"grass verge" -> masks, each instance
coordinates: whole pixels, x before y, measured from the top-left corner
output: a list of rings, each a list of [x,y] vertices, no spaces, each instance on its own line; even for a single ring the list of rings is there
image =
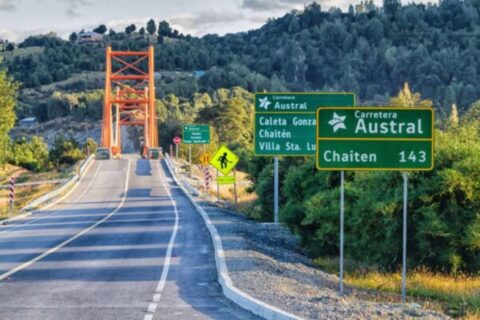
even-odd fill
[[[453,275],[433,273],[425,269],[409,270],[407,277],[407,293],[409,297],[409,301],[421,304],[427,308],[443,312],[452,317],[470,320],[480,319],[480,275]],[[354,293],[373,301],[399,302],[401,290],[401,272],[390,273],[382,272],[356,264],[350,261],[345,262],[345,283],[353,288],[366,289],[369,293]],[[338,259],[317,258],[313,261],[324,270],[331,273],[336,273],[338,269]]]

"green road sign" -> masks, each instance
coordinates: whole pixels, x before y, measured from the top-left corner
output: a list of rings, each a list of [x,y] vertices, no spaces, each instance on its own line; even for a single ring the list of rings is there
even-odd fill
[[[196,124],[192,125],[184,125],[183,128],[183,143],[186,144],[209,144],[210,142],[210,127],[207,125],[199,125]]]
[[[401,170],[405,171],[426,170],[433,170],[434,154],[433,150],[434,142],[434,118],[433,110],[428,108],[396,108],[384,107],[362,108],[343,108],[319,108],[317,112],[317,167],[322,170]]]
[[[320,107],[332,107],[339,106],[346,107],[355,105],[355,96],[351,93],[332,93],[319,92],[315,93],[256,93],[255,98],[254,145],[255,147],[255,155],[266,156],[308,156],[315,155],[316,145],[315,133],[316,127],[316,117],[315,112]]]
[[[355,138],[416,138],[431,139],[433,130],[433,110],[428,108],[389,108],[385,110],[382,108],[375,107],[373,108],[323,108],[319,111],[319,137],[326,138],[344,138],[348,139]]]

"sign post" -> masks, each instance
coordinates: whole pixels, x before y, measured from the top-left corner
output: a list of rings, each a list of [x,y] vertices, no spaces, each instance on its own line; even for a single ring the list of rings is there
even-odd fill
[[[191,145],[189,145],[189,153],[188,155],[189,159],[188,157],[189,161],[188,159],[189,163],[189,175],[191,178],[192,174],[192,160],[191,156],[192,154]]]
[[[233,170],[234,184],[234,200],[235,206],[238,210],[238,200],[237,191],[236,174],[236,169]]]
[[[279,222],[279,163],[278,158],[276,155],[274,158],[274,224],[278,224]]]
[[[407,278],[406,280],[407,274],[407,223],[408,189],[408,174],[405,172],[402,173],[404,185],[403,190],[404,197],[403,202],[403,232],[402,247],[403,245],[402,252],[402,303],[406,303],[406,284]]]
[[[402,171],[403,181],[403,217],[402,240],[402,303],[406,302],[407,252],[407,220],[408,198],[408,175],[406,171],[429,171],[433,169],[434,163],[434,110],[429,108],[359,107],[350,108],[334,107],[317,109],[317,154],[316,165],[319,170],[336,170],[341,171],[340,202],[340,262],[339,283],[340,293],[343,293],[344,251],[344,170],[369,170]]]
[[[340,199],[340,257],[339,262],[340,266],[339,267],[339,280],[340,294],[344,293],[343,281],[344,265],[344,172],[342,169],[341,174]]]
[[[221,200],[220,199],[220,190],[219,175],[219,171],[220,170],[216,169],[216,176],[217,192],[217,201]]]
[[[176,136],[175,136],[173,140],[173,141],[175,145],[175,151],[176,157],[178,160],[178,145],[181,143],[182,139],[180,137]]]
[[[279,195],[278,156],[314,156],[316,151],[316,140],[315,136],[316,122],[315,114],[318,107],[342,106],[347,107],[355,105],[355,95],[350,93],[312,92],[310,93],[256,93],[255,98],[254,145],[254,155],[259,156],[274,156],[274,223],[279,224]]]

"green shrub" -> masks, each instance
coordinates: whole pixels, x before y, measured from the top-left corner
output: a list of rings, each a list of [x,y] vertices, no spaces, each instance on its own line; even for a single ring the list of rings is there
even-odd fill
[[[12,147],[11,157],[10,162],[14,164],[22,167],[28,170],[37,172],[46,170],[48,167],[48,162],[49,154],[47,145],[41,137],[35,136],[28,142],[25,138],[15,141]]]
[[[460,126],[436,131],[435,156],[435,169],[430,172],[409,173],[408,232],[408,256],[411,267],[425,266],[432,270],[456,273],[463,272],[480,272],[480,122],[474,108],[462,119]],[[401,174],[397,172],[346,172],[345,199],[345,250],[347,258],[386,270],[397,270],[401,264],[402,232],[403,187]],[[314,158],[303,161],[286,158],[280,163],[281,193],[281,220],[300,237],[302,243],[313,256],[338,256],[339,230],[339,172],[316,172]],[[255,173],[254,186],[264,220],[271,220],[273,205],[273,169],[271,163]]]
[[[81,151],[78,142],[72,137],[66,137],[63,135],[56,135],[54,143],[52,148],[50,151],[50,158],[52,162],[58,165],[65,164],[70,165],[74,164],[85,157],[84,153]]]

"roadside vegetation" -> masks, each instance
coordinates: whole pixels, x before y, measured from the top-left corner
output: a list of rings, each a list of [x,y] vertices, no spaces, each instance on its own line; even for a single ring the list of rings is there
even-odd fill
[[[412,297],[434,301],[440,304],[439,308],[453,316],[476,318],[480,311],[480,102],[476,102],[460,118],[454,105],[449,117],[438,119],[435,137],[435,169],[430,172],[409,173],[410,187],[409,191],[408,252],[409,273],[408,294]],[[357,287],[399,293],[401,284],[399,271],[401,263],[402,191],[401,175],[396,172],[347,172],[346,179],[345,245],[346,255],[351,265],[347,272],[347,283]],[[334,172],[321,172],[316,170],[314,159],[283,158],[280,163],[281,191],[280,219],[299,237],[301,243],[320,266],[334,273],[339,272],[337,263],[339,236],[339,174]],[[262,169],[254,172],[254,189],[259,198],[249,215],[263,221],[271,221],[273,217],[272,189],[273,185],[273,164],[263,159],[255,159]],[[428,100],[422,100],[419,94],[413,94],[406,85],[397,97],[392,98],[392,104],[408,105],[412,107],[429,104]]]
[[[81,45],[75,42],[76,32],[67,42],[51,34],[28,37],[17,47],[2,53],[0,64],[6,68],[15,80],[0,72],[0,146],[0,164],[11,163],[35,172],[45,173],[70,166],[85,156],[86,148],[71,138],[60,135],[49,149],[40,137],[10,141],[8,134],[15,121],[15,100],[17,117],[36,116],[41,122],[68,116],[77,121],[95,121],[100,119],[102,107],[101,74],[104,69],[104,50],[107,43],[117,50],[143,50],[154,44],[156,69],[166,71],[156,80],[158,120],[161,146],[167,151],[174,136],[181,136],[183,124],[211,124],[213,141],[208,147],[192,146],[192,159],[197,165],[202,152],[212,154],[220,144],[227,144],[241,159],[238,168],[249,175],[253,195],[243,210],[250,218],[260,221],[273,221],[273,163],[269,157],[254,157],[252,153],[253,113],[253,91],[352,91],[358,96],[358,105],[433,106],[437,113],[434,171],[410,173],[408,243],[409,281],[408,288],[411,298],[432,300],[451,316],[480,318],[480,105],[479,58],[480,2],[468,0],[440,1],[438,5],[411,4],[403,6],[396,0],[386,0],[382,10],[368,0],[344,12],[334,9],[324,12],[318,3],[307,6],[304,11],[293,11],[278,19],[270,19],[261,29],[223,36],[209,35],[199,38],[181,34],[166,22],[148,21],[147,33],[136,32],[136,25],[128,26],[125,32],[100,28],[105,40],[97,44]],[[350,264],[346,279],[351,286],[397,294],[400,289],[402,180],[398,172],[348,172],[346,178],[346,257]],[[280,160],[280,219],[296,235],[310,256],[323,268],[336,273],[338,249],[339,174],[334,172],[318,172],[312,158],[285,157]],[[180,156],[187,160],[188,148],[180,146]],[[382,296],[378,299],[397,299],[398,295]],[[203,76],[194,76],[193,71],[203,71]]]

